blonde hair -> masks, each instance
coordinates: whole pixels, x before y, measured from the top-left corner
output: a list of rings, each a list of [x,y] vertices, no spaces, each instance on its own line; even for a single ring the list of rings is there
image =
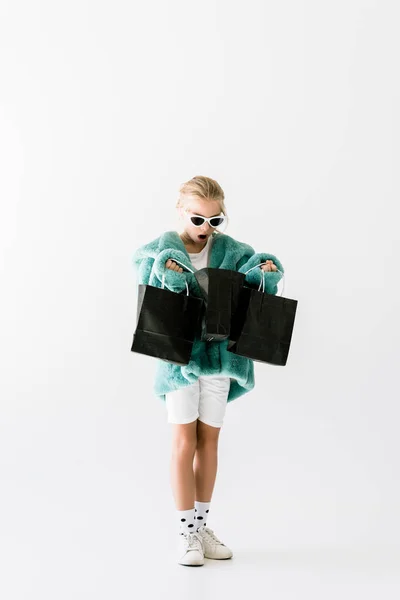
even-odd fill
[[[179,191],[179,197],[176,206],[177,209],[185,204],[185,195],[191,195],[202,200],[219,201],[221,210],[224,215],[227,215],[224,201],[225,197],[223,190],[216,180],[205,176],[196,176],[191,179],[180,186]]]

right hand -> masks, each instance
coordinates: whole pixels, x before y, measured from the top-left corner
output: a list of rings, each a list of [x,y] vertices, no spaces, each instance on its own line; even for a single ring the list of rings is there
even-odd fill
[[[171,259],[170,259],[165,263],[165,267],[171,270],[173,270],[182,273],[183,271],[182,267],[181,267]]]

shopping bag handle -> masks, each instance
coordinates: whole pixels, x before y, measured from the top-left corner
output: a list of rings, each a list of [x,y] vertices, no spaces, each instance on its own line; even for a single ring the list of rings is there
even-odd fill
[[[177,263],[181,265],[186,268],[193,273],[195,272],[192,270],[184,264],[179,261],[175,259],[170,259]],[[165,279],[165,272],[162,277],[162,289],[164,289]],[[187,294],[189,297],[189,288],[186,279],[185,280]]]
[[[265,281],[264,276],[267,271],[263,271],[263,275],[259,286],[258,291],[260,291],[262,286],[262,292],[265,293]],[[187,269],[192,273],[194,273],[194,271],[188,267],[188,266],[181,262],[176,259],[170,259]],[[282,291],[280,295],[283,296],[284,289],[285,283],[285,274],[277,268],[278,272],[282,273],[283,277],[283,284]],[[245,276],[252,270],[266,263],[262,262],[245,272]],[[165,272],[162,277],[162,288],[164,288],[165,280]],[[187,295],[189,295],[189,290],[188,285],[186,280],[185,280]]]
[[[265,293],[265,281],[264,276],[267,271],[263,271],[263,275],[259,286],[258,291],[260,291],[262,286],[262,292]],[[264,264],[266,264],[267,263],[263,262],[251,268],[247,271],[246,270],[245,275],[255,268],[259,267]],[[277,270],[277,271],[282,273],[283,277],[283,284],[282,291],[280,295],[282,296],[283,294],[285,282],[284,278],[285,276],[283,272],[278,269]]]

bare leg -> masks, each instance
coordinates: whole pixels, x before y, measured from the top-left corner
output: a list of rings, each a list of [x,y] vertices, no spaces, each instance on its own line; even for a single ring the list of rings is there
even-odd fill
[[[197,422],[197,445],[194,458],[195,494],[195,500],[202,502],[210,502],[212,495],[216,478],[218,462],[218,441],[221,428],[214,427],[206,424],[199,420]]]
[[[177,511],[178,510],[188,510],[194,507],[195,493],[195,483],[193,469],[193,460],[197,442],[196,421],[186,424],[172,424],[173,430],[173,438],[171,462],[171,483]]]

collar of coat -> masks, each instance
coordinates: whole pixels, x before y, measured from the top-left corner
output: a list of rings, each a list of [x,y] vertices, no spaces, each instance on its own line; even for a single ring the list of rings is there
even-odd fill
[[[251,246],[243,242],[239,242],[232,237],[223,233],[213,232],[211,236],[212,242],[209,259],[209,268],[216,268],[234,269],[240,259],[246,255],[249,257],[253,255],[255,251]],[[184,253],[190,265],[190,258],[185,246],[177,231],[167,231],[154,241],[157,243],[157,252],[167,249],[173,248]]]

